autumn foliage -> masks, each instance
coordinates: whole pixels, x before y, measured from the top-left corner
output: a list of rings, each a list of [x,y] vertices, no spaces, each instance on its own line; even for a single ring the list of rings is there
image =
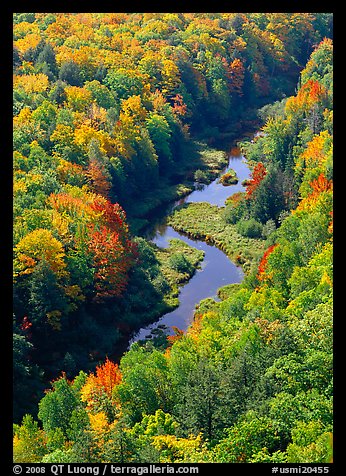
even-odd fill
[[[307,112],[311,111],[314,105],[318,104],[319,102],[323,103],[327,97],[327,92],[326,87],[322,85],[318,80],[309,79],[299,90],[296,96],[293,96],[288,99],[286,105],[286,110],[291,113],[296,112],[302,111]]]
[[[324,37],[332,35],[332,13],[136,13],[17,13],[13,14],[14,278],[14,425],[13,454],[15,463],[205,463],[330,463],[332,459],[333,390],[332,379],[332,290],[333,181],[332,40]],[[220,290],[219,299],[209,299],[197,306],[193,321],[188,330],[172,329],[176,335],[136,342],[123,354],[123,343],[133,329],[144,325],[173,305],[165,290],[172,285],[161,271],[165,266],[145,238],[133,236],[147,224],[148,213],[180,190],[176,182],[196,166],[189,142],[196,136],[204,143],[220,142],[252,125],[258,107],[257,117],[267,121],[257,139],[241,143],[250,164],[255,164],[245,191],[233,195],[224,221],[215,206],[213,223],[203,216],[203,226],[217,227],[218,240],[246,274],[242,282]],[[237,254],[237,241],[242,243],[242,254]],[[52,390],[44,391],[47,382],[52,381]]]
[[[266,170],[264,165],[261,161],[255,165],[255,166],[253,170],[251,176],[252,174],[251,180],[249,180],[249,182],[246,187],[246,199],[250,199],[264,178],[266,174]]]
[[[265,280],[268,276],[266,271],[267,269],[268,258],[269,256],[274,250],[277,246],[277,243],[273,245],[269,246],[263,255],[258,266],[258,270],[257,275],[258,279],[261,281]]]
[[[245,72],[245,68],[241,59],[235,58],[229,66],[228,73],[229,84],[228,86],[231,94],[235,94],[239,96],[243,96],[243,88]]]
[[[302,199],[297,208],[294,212],[305,211],[310,211],[316,209],[317,206],[323,206],[323,202],[324,203],[332,202],[333,184],[333,180],[328,180],[324,174],[320,173],[318,177],[310,182],[309,183],[309,193]]]
[[[327,179],[323,173],[321,173],[318,177],[318,178],[314,180],[310,183],[313,193],[314,194],[318,194],[325,191],[332,190],[333,188],[333,183],[332,181]]]
[[[120,296],[126,288],[127,280],[127,273],[131,263],[131,257],[127,255],[121,239],[118,233],[110,231],[105,225],[100,230],[96,229],[94,225],[90,225],[88,247],[93,257],[93,263],[96,269],[95,278],[96,300],[112,297]]]
[[[108,397],[112,398],[112,393],[116,385],[118,385],[121,381],[121,373],[119,368],[117,364],[106,358],[105,362],[101,365],[97,366],[95,373],[90,373],[84,386],[82,390],[82,394],[84,395],[84,399],[90,399],[90,392],[105,392]]]

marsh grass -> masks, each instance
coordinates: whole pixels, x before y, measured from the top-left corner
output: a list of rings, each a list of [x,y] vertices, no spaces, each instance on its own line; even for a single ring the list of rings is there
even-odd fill
[[[256,264],[263,253],[265,246],[265,242],[263,239],[243,237],[237,230],[236,225],[226,223],[222,217],[224,208],[209,204],[205,202],[199,203],[191,203],[185,204],[175,210],[168,218],[168,222],[176,231],[181,232],[195,239],[205,241],[216,246],[224,252],[234,262],[242,266],[244,272],[249,272],[252,266]]]

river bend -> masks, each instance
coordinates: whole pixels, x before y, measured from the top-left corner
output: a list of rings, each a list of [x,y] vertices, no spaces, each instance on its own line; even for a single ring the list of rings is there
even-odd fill
[[[168,247],[170,238],[178,238],[190,245],[205,252],[205,256],[200,268],[187,283],[180,288],[179,299],[180,305],[172,311],[165,314],[155,322],[140,329],[131,339],[130,344],[136,341],[150,337],[157,328],[164,329],[167,334],[173,334],[172,325],[185,331],[192,321],[196,305],[203,299],[210,297],[218,301],[217,292],[219,288],[228,284],[239,283],[243,278],[243,270],[235,264],[219,249],[202,241],[192,239],[176,231],[166,223],[166,217],[161,222],[156,225],[150,236],[151,241],[160,247]],[[238,148],[233,148],[230,153],[228,165],[220,175],[224,173],[231,168],[235,171],[239,180],[236,185],[225,186],[218,182],[218,178],[209,184],[198,188],[182,199],[171,205],[170,210],[183,203],[204,202],[223,207],[226,198],[237,192],[245,190],[242,184],[243,180],[249,178],[250,172],[244,157]]]

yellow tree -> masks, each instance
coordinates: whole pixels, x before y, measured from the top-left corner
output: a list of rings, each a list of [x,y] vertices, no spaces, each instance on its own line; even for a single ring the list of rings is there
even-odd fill
[[[162,93],[167,96],[174,95],[175,92],[181,81],[180,76],[179,68],[173,60],[169,59],[162,59],[162,66],[161,73],[162,77],[161,88]]]
[[[75,86],[66,86],[65,90],[67,97],[67,106],[75,111],[86,112],[91,105],[92,101],[92,93],[87,89]]]
[[[14,268],[15,276],[20,275],[30,274],[38,262],[43,259],[47,261],[54,273],[59,277],[63,277],[67,275],[64,249],[62,243],[55,238],[50,230],[44,229],[43,228],[34,230],[23,237],[14,249],[15,255]]]

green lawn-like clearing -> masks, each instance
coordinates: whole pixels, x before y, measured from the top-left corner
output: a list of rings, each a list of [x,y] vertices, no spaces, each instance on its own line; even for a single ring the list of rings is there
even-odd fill
[[[265,245],[265,241],[261,239],[248,238],[239,234],[236,229],[236,225],[230,224],[226,224],[222,217],[222,212],[223,208],[205,202],[184,204],[182,207],[176,209],[168,219],[169,224],[177,231],[185,233],[193,238],[202,240],[215,245],[226,253],[229,258],[237,263],[241,264],[245,272],[249,271],[253,263],[256,263],[258,259],[263,253]]]

